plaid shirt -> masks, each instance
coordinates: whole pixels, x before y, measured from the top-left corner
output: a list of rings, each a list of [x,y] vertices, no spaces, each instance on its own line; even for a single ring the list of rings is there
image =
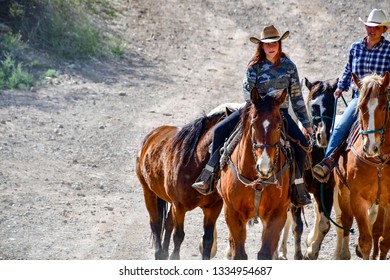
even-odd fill
[[[351,75],[352,72],[358,76],[359,80],[368,75],[375,73],[382,76],[387,72],[385,71],[390,71],[390,41],[386,40],[382,35],[381,41],[372,49],[368,49],[363,39],[353,43],[350,48],[349,57],[348,63],[345,68],[341,79],[338,83],[338,88],[344,91],[348,91],[351,86],[354,90],[358,90],[354,87]]]

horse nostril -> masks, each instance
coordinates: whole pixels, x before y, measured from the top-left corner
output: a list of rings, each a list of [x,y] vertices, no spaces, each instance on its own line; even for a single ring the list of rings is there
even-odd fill
[[[373,153],[378,153],[379,150],[377,146],[375,146],[373,150],[375,152]]]
[[[367,153],[367,150],[366,145],[363,145],[363,152]]]

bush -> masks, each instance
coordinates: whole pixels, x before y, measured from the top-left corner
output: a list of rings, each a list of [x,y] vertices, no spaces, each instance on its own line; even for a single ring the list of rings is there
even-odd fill
[[[42,48],[46,49],[59,56],[71,59],[78,58],[83,58],[102,56],[107,48],[102,33],[98,28],[96,22],[93,22],[91,15],[97,15],[104,18],[111,18],[115,16],[115,10],[108,0],[31,0],[27,1],[23,0],[1,0],[1,4],[4,8],[0,14],[0,22],[4,17],[3,21],[10,25],[14,30],[19,30],[25,41],[33,43]]]
[[[34,77],[23,69],[23,63],[18,63],[14,60],[10,54],[5,54],[5,59],[0,64],[0,88],[5,89],[17,89],[26,90],[34,85]]]

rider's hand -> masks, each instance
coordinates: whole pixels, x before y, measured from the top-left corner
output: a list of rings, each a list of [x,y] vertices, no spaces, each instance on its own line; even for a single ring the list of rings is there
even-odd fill
[[[337,98],[338,98],[342,96],[342,92],[343,92],[341,89],[337,88],[334,93],[334,97]]]
[[[311,127],[308,127],[304,130],[306,130],[306,135],[310,136],[313,132]]]

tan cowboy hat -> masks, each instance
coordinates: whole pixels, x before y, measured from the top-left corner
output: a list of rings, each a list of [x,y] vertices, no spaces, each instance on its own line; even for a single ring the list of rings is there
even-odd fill
[[[387,31],[389,31],[390,27],[390,22],[387,21],[386,16],[383,10],[379,9],[373,9],[370,13],[366,21],[362,20],[359,16],[359,20],[362,22],[367,26],[373,27],[378,26],[384,26],[388,28]]]
[[[260,42],[265,43],[270,43],[275,42],[286,39],[289,35],[289,31],[286,31],[281,37],[279,34],[278,30],[272,25],[268,26],[264,26],[263,30],[260,35],[260,39],[259,39],[255,37],[250,37],[250,40],[252,43],[259,44]]]

